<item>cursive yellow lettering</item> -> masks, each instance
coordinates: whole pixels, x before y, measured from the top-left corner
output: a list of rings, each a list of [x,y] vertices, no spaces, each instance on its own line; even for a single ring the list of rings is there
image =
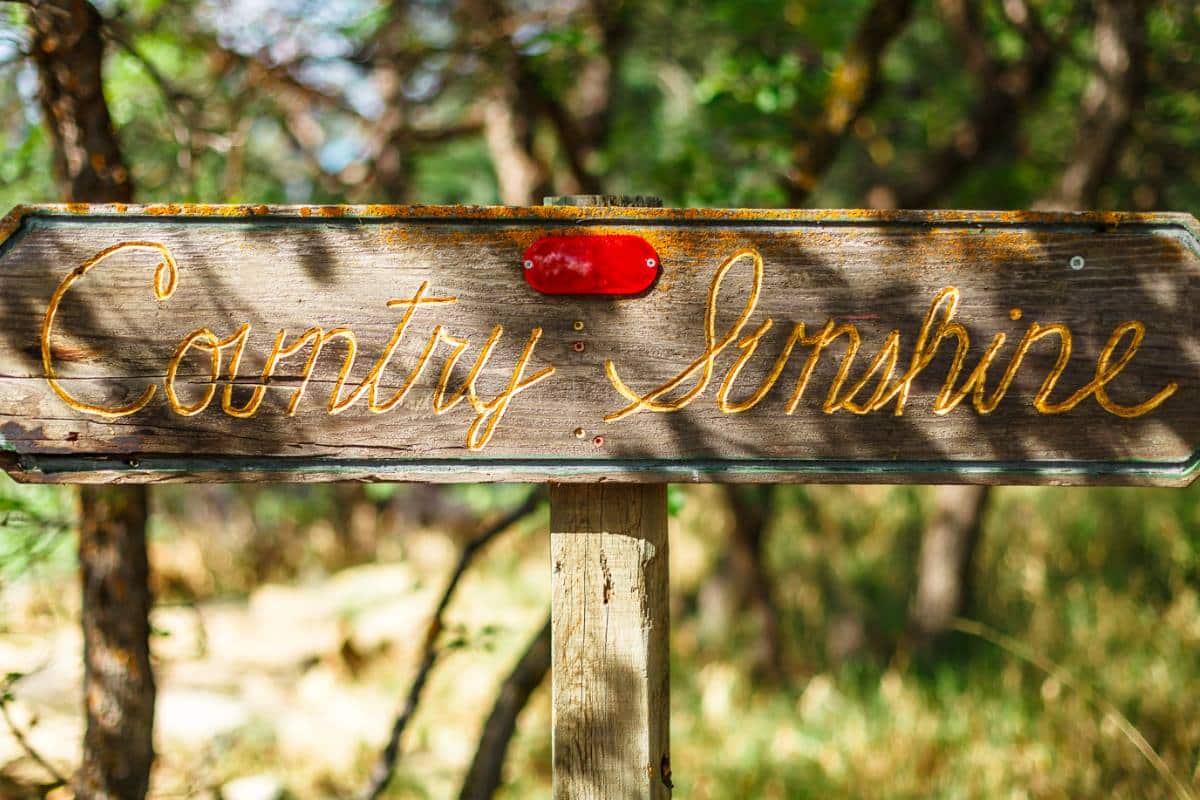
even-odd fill
[[[168,364],[164,385],[169,406],[177,414],[183,416],[192,416],[200,413],[209,405],[216,392],[216,384],[220,371],[220,353],[221,341],[209,328],[200,328],[191,332],[180,342]],[[210,357],[210,378],[201,399],[190,405],[182,404],[178,398],[175,387],[178,369],[189,350],[194,347],[208,350]]]
[[[82,401],[69,394],[58,380],[52,354],[51,339],[54,321],[63,298],[73,285],[93,268],[115,254],[127,250],[148,250],[159,255],[161,259],[155,269],[153,286],[156,300],[161,302],[171,297],[175,290],[178,276],[178,266],[169,248],[159,243],[146,241],[135,241],[122,243],[105,248],[78,266],[61,282],[52,295],[42,322],[40,340],[44,376],[54,392],[72,409],[106,418],[117,418],[133,414],[145,407],[155,394],[155,385],[147,385],[137,400],[121,406],[103,406]]]
[[[477,414],[476,418],[468,430],[466,439],[467,449],[476,450],[482,449],[491,439],[497,426],[514,397],[553,374],[556,369],[552,366],[547,366],[527,378],[521,378],[535,347],[542,334],[541,327],[534,327],[522,352],[515,365],[506,388],[492,400],[485,402],[478,395],[473,381],[468,384],[468,397]],[[493,335],[498,337],[503,329],[497,325]]]
[[[706,388],[710,382],[716,357],[736,339],[752,313],[757,303],[763,279],[763,259],[756,249],[738,251],[719,266],[710,285],[704,319],[705,350],[699,357],[674,377],[642,396],[633,392],[621,378],[611,358],[605,361],[606,375],[615,389],[632,403],[603,417],[606,422],[613,422],[643,410],[666,412],[676,411],[685,407]],[[742,311],[721,340],[716,340],[715,323],[721,284],[732,267],[746,257],[752,260],[754,272],[751,290]],[[675,389],[699,370],[700,377],[692,388],[674,400],[660,402],[659,398]]]

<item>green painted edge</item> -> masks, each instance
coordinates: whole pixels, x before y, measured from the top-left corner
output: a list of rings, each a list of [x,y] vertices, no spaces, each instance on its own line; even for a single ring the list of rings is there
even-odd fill
[[[262,473],[274,472],[352,474],[374,473],[385,479],[388,474],[437,476],[463,472],[525,473],[553,478],[556,473],[565,476],[650,473],[694,478],[764,474],[792,475],[799,477],[828,475],[874,477],[913,475],[954,477],[1105,478],[1156,479],[1179,483],[1192,478],[1200,467],[1200,452],[1183,462],[1085,462],[883,461],[747,460],[553,459],[359,459],[295,457],[174,457],[164,456],[114,457],[59,455],[18,457],[16,472],[47,474],[96,471],[136,474],[178,474],[199,472]]]

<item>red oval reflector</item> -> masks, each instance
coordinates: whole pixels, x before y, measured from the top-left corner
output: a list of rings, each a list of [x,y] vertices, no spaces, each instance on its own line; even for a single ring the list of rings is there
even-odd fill
[[[658,275],[660,263],[658,255],[651,245],[639,237],[631,235],[566,235],[545,237],[536,241],[524,252],[523,273],[530,286],[544,294],[571,295],[633,295],[648,289]]]

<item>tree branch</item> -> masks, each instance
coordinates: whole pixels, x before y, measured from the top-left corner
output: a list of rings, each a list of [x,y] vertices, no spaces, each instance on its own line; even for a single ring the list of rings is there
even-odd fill
[[[832,75],[820,116],[810,124],[797,126],[796,133],[800,141],[794,149],[792,169],[784,178],[790,204],[794,207],[802,206],[817,184],[833,163],[852,125],[870,106],[878,95],[881,84],[881,62],[888,46],[904,28],[915,4],[912,0],[876,0],[866,13],[839,66]]]
[[[215,34],[207,31],[190,30],[187,34],[189,44],[211,55],[215,75],[226,75],[236,67],[244,70],[249,83],[270,91],[275,99],[282,99],[336,111],[361,119],[361,115],[342,94],[323,90],[300,79],[292,72],[296,64],[290,63],[271,64],[260,55],[244,53],[224,45]]]
[[[359,795],[366,800],[376,800],[385,790],[393,775],[398,762],[400,741],[419,704],[422,692],[442,649],[436,645],[444,626],[444,614],[463,575],[479,551],[492,541],[495,537],[535,511],[545,499],[545,489],[538,487],[530,492],[521,504],[490,525],[486,527],[465,545],[431,618],[422,646],[422,655],[415,678],[410,686],[404,705],[394,721],[389,739],[372,768],[366,789]]]
[[[9,731],[23,752],[46,772],[55,782],[46,789],[51,789],[66,785],[70,782],[64,775],[44,758],[30,743],[23,732],[13,719],[8,708],[9,704],[13,699],[11,692],[14,685],[28,675],[24,673],[18,673],[8,676],[0,690],[0,712]]]
[[[600,182],[586,167],[587,154],[593,149],[563,103],[544,88],[533,73],[526,70],[521,77],[523,85],[518,91],[532,101],[550,121],[566,163],[573,185],[567,187],[567,194],[601,194]]]
[[[551,666],[551,649],[552,627],[548,614],[545,622],[539,632],[529,644],[499,689],[491,712],[481,732],[475,755],[465,777],[459,796],[460,800],[490,800],[500,785],[508,746],[515,732],[517,719],[533,693],[544,681]]]
[[[1094,34],[1096,68],[1083,95],[1079,128],[1081,144],[1074,149],[1075,157],[1067,166],[1055,188],[1038,207],[1052,209],[1075,209],[1095,205],[1101,188],[1111,175],[1122,147],[1145,97],[1149,53],[1146,40],[1145,19],[1149,4],[1146,0],[1098,0]]]
[[[126,52],[139,63],[167,101],[179,115],[184,116],[178,107],[182,101],[194,106],[196,102],[194,97],[180,89],[164,76],[154,63],[137,48],[127,31],[115,20],[105,20],[102,31],[103,35]]]
[[[157,67],[134,43],[132,38],[116,19],[103,22],[102,34],[110,41],[125,51],[141,65],[162,96],[167,113],[172,121],[173,135],[181,150],[181,164],[187,175],[189,186],[194,182],[193,168],[195,163],[195,148],[196,112],[200,105],[195,97],[180,89],[168,79]]]
[[[1003,5],[1007,18],[1025,35],[1026,55],[1015,62],[1007,63],[996,57],[990,40],[975,22],[970,0],[939,0],[939,7],[960,42],[960,47],[977,76],[982,92],[949,145],[935,152],[916,173],[922,178],[897,193],[897,206],[904,208],[923,208],[931,205],[960,181],[972,167],[994,153],[1012,144],[1019,132],[1019,120],[1036,102],[1050,85],[1057,60],[1058,47],[1024,0],[1011,0]]]
[[[545,184],[548,171],[545,165],[532,153],[528,143],[530,136],[529,121],[518,113],[516,100],[510,87],[498,86],[483,100],[484,122],[484,136],[497,181],[501,202],[508,205],[528,205],[535,202],[538,189]]]
[[[530,61],[514,47],[509,36],[498,36],[489,40],[489,49],[502,86],[497,88],[492,103],[505,102],[509,108],[506,114],[516,125],[508,124],[514,131],[524,127],[527,139],[528,117],[542,116],[549,121],[567,168],[568,182],[563,193],[601,194],[601,181],[586,168],[589,156],[604,145],[609,134],[612,93],[612,76],[618,67],[617,61],[625,50],[631,29],[626,10],[616,2],[608,4],[597,2],[592,4],[600,32],[603,58],[591,64],[580,79],[586,111],[578,120],[566,102],[548,90]],[[515,29],[514,20],[502,0],[472,0],[465,23],[477,29],[509,31]],[[497,165],[498,174],[505,171],[530,178],[549,169],[522,144],[523,156],[513,159],[512,136],[509,143],[501,149],[493,148],[493,155],[505,153],[511,166]],[[492,119],[501,120],[500,110],[493,108]]]
[[[578,82],[581,108],[579,127],[594,147],[607,143],[611,131],[614,94],[613,89],[621,65],[632,41],[635,28],[635,5],[625,0],[591,0],[589,5],[596,20],[600,38],[600,58],[594,59],[585,69]]]
[[[304,116],[298,117],[284,110],[283,118],[280,122],[280,128],[296,152],[307,165],[315,180],[327,191],[336,196],[343,196],[350,189],[350,185],[342,180],[339,176],[326,171],[320,162],[317,152],[320,143],[314,140],[308,133],[311,129],[310,120]]]
[[[553,96],[538,82],[536,89],[544,112],[551,122],[569,170],[572,185],[563,188],[565,193],[602,193],[601,181],[586,167],[589,158],[607,145],[612,125],[615,81],[634,32],[632,4],[618,0],[591,0],[589,5],[599,37],[599,56],[589,60],[580,71],[573,104],[578,110],[573,114],[567,103]]]

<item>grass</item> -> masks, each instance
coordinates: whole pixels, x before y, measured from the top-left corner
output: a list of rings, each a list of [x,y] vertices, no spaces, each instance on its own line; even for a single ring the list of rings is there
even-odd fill
[[[905,659],[888,647],[903,626],[921,529],[931,509],[928,489],[907,487],[781,488],[780,509],[770,531],[768,552],[787,633],[788,676],[780,686],[768,686],[753,675],[746,656],[759,634],[751,617],[732,613],[724,625],[677,607],[672,629],[672,763],[677,797],[725,798],[1194,798],[1200,787],[1200,531],[1200,490],[1058,489],[1004,488],[994,493],[977,562],[973,608],[944,646],[928,657]],[[447,659],[405,748],[409,753],[389,797],[452,797],[463,764],[435,757],[435,752],[468,752],[470,747],[444,747],[448,737],[472,741],[495,685],[535,625],[548,587],[544,536],[530,530],[498,540],[468,577],[467,606],[450,615],[479,646]],[[308,580],[328,563],[318,546],[333,497],[320,488],[309,491],[220,489],[224,527],[214,527],[189,489],[160,491],[154,545],[178,582],[198,597],[247,595],[258,580]],[[688,486],[673,493],[672,590],[683,598],[707,582],[731,522],[717,490]],[[549,796],[549,697],[543,688],[523,715],[507,766],[504,799]],[[278,766],[276,750],[260,730],[244,745],[224,744],[222,776]],[[870,646],[848,659],[834,658],[828,645],[840,619],[860,618]],[[354,785],[353,776],[325,776],[317,763],[288,781],[296,797],[322,797],[322,787]],[[69,493],[0,486],[0,496],[27,498],[47,514],[70,513]],[[21,573],[62,582],[72,569],[68,546]],[[451,499],[478,511],[500,502],[484,488],[452,490]],[[379,549],[389,561],[418,557],[415,539],[386,537]],[[380,681],[399,696],[406,679],[382,662],[354,681]],[[262,551],[260,524],[285,525],[275,547]],[[474,681],[491,674],[493,683],[464,692],[456,682],[466,664]],[[283,554],[268,565],[248,565],[263,552]],[[398,508],[414,501],[400,488],[391,500]]]

